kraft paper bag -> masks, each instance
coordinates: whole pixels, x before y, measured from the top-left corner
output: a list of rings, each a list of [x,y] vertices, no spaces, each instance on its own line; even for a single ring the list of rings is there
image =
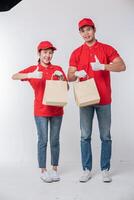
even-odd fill
[[[97,87],[96,86],[96,82],[95,84],[94,78],[90,78],[92,79],[89,79],[85,81],[78,82],[74,82],[73,86],[74,90],[74,94],[76,103],[79,107],[82,107],[90,105],[98,104],[100,102],[100,98]]]
[[[46,80],[46,86],[43,98],[43,104],[53,106],[60,106],[62,107],[66,105],[67,103],[67,83],[66,81],[58,80]]]

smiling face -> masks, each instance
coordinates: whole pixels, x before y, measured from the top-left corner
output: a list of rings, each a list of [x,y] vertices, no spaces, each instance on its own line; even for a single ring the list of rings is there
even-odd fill
[[[89,26],[85,26],[81,28],[80,27],[80,31],[79,29],[80,34],[86,43],[90,43],[91,44],[95,42],[96,41],[95,36],[96,29],[93,27]]]
[[[50,48],[48,49],[44,49],[40,50],[39,55],[40,63],[41,65],[45,65],[49,64],[52,59],[54,51],[54,50]]]

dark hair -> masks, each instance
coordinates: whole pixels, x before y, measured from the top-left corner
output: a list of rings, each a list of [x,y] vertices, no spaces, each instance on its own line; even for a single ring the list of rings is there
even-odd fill
[[[51,48],[41,49],[38,51],[39,53],[43,50],[46,50],[51,49],[54,53],[54,49],[50,47]]]
[[[89,25],[85,25],[83,26],[80,28],[79,29],[80,32],[85,26],[87,26]],[[90,27],[94,28],[93,29],[94,31],[95,27],[95,26],[88,26]]]
[[[40,64],[40,57],[38,60],[38,64]]]

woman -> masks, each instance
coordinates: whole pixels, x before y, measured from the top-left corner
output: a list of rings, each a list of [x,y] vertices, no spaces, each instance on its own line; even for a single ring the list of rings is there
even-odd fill
[[[59,158],[59,147],[60,149],[59,141],[59,137],[62,120],[63,114],[63,107],[50,106],[42,104],[43,95],[45,91],[45,86],[46,80],[50,80],[53,75],[53,80],[58,80],[60,76],[63,80],[67,80],[62,68],[56,65],[52,65],[51,62],[53,55],[53,54],[56,49],[53,45],[53,44],[48,41],[42,41],[38,46],[38,54],[39,56],[38,65],[31,66],[13,75],[11,79],[16,80],[28,81],[32,87],[34,91],[35,96],[34,105],[34,115],[37,128],[38,138],[38,158],[39,168],[41,168],[41,179],[46,182],[60,181],[60,177],[57,170],[58,166]],[[47,172],[46,163],[47,146],[48,136],[48,123],[50,123],[50,137],[51,157],[52,173],[50,174]]]

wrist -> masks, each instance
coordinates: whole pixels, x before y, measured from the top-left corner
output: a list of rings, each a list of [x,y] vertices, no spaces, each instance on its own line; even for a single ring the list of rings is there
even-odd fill
[[[104,65],[104,70],[109,71],[109,65],[107,64]]]
[[[106,70],[106,67],[104,63],[102,66],[103,71],[104,70]]]
[[[78,71],[75,71],[74,75],[76,76],[74,77],[78,77]]]

